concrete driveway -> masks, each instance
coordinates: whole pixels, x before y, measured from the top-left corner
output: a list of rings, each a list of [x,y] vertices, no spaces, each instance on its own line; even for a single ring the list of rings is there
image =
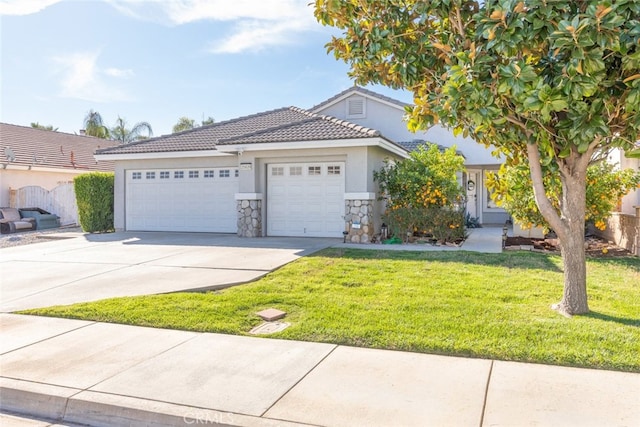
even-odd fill
[[[239,238],[234,235],[200,233],[127,232],[104,234],[85,234],[71,238],[1,249],[0,254],[0,312],[4,312],[97,300],[112,297],[143,295],[200,289],[212,289],[252,281],[281,266],[301,257],[340,242],[338,239],[304,238]]]

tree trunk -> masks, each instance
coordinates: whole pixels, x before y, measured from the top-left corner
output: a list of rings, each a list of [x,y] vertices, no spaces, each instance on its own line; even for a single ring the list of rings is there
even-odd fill
[[[561,175],[563,186],[563,193],[561,207],[561,218],[565,229],[559,236],[563,261],[564,273],[564,288],[562,300],[552,307],[565,316],[589,313],[587,298],[586,279],[586,258],[584,245],[586,202],[586,166],[584,172],[574,169],[571,176]]]
[[[584,243],[586,204],[586,172],[590,153],[579,154],[575,153],[560,164],[560,174],[562,185],[562,194],[560,206],[560,216],[551,204],[545,192],[538,148],[532,144],[527,144],[527,151],[536,202],[541,213],[556,233],[560,242],[564,271],[564,285],[563,296],[560,302],[551,307],[567,317],[576,314],[584,314],[589,312],[586,287],[586,259]]]

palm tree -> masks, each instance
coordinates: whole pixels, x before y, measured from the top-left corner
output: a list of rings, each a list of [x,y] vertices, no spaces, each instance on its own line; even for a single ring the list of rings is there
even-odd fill
[[[84,129],[85,135],[92,136],[105,139],[109,139],[110,135],[108,127],[104,125],[103,120],[101,116],[98,112],[91,109],[87,114],[84,119]]]
[[[126,120],[118,116],[115,126],[111,130],[111,138],[118,141],[122,144],[126,144],[151,137],[153,134],[152,128],[150,124],[146,122],[141,122],[137,123],[130,129],[128,129]]]
[[[31,127],[37,129],[52,131],[56,131],[59,129],[57,128],[53,128],[53,126],[51,125],[47,125],[47,126],[39,124],[39,122],[31,122]]]
[[[179,118],[177,123],[173,126],[173,133],[175,133],[193,129],[195,126],[195,120],[189,118],[185,116]]]

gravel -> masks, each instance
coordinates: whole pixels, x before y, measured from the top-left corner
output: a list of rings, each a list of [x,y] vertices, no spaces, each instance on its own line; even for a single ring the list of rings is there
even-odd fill
[[[5,248],[51,241],[51,239],[62,238],[61,233],[82,233],[81,227],[75,226],[66,226],[61,228],[29,231],[0,235],[0,248]]]

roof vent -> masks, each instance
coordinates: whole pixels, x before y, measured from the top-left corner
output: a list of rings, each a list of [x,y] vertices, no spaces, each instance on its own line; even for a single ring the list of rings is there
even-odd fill
[[[366,118],[366,109],[365,98],[361,97],[354,97],[347,100],[347,118]]]

